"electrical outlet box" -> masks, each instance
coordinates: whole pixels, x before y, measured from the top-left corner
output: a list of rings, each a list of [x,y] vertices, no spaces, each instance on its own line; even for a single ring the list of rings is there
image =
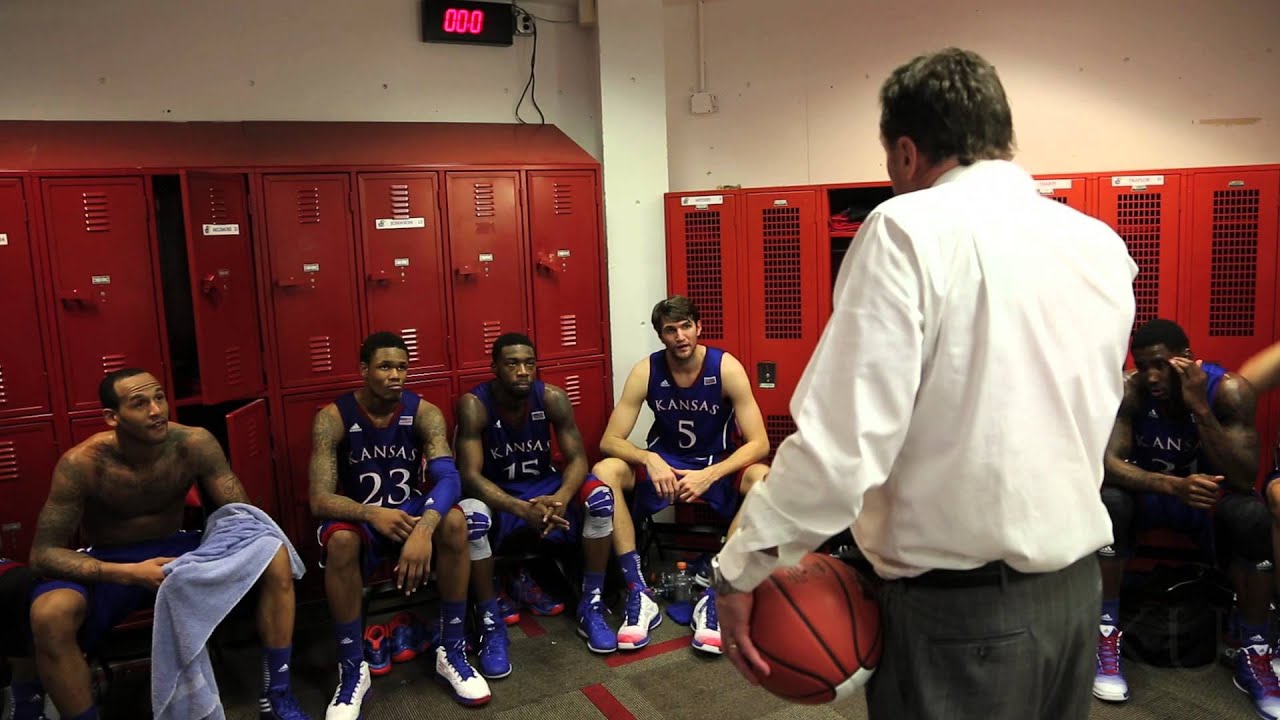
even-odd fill
[[[706,92],[692,94],[690,101],[690,109],[692,114],[707,114],[714,113],[718,110],[716,97],[712,93]]]
[[[516,12],[515,35],[528,36],[534,33],[534,21],[533,17],[526,13],[522,12]]]

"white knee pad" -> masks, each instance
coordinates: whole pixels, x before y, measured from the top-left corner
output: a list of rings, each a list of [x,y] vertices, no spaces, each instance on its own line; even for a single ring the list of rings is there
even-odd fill
[[[611,490],[608,486],[600,485],[589,494],[585,502],[585,515],[582,534],[583,539],[597,539],[607,537],[613,532],[614,497]]]
[[[472,498],[460,500],[460,506],[466,518],[468,531],[469,554],[472,561],[482,560],[493,556],[488,534],[492,526],[492,514],[490,508],[482,501]]]

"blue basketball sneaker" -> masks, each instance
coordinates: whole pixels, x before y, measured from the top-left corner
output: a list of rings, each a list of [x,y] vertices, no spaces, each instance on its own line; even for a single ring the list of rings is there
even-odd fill
[[[480,619],[479,650],[477,654],[480,674],[489,679],[498,679],[511,675],[512,667],[509,659],[508,650],[509,643],[506,624],[499,619],[486,612]]]
[[[409,662],[425,651],[429,638],[421,621],[411,612],[402,612],[395,615],[388,626],[390,633],[390,652],[392,662],[397,663]]]
[[[1236,687],[1250,696],[1253,702],[1256,714],[1266,720],[1276,720],[1280,715],[1280,684],[1272,667],[1272,652],[1270,646],[1263,644],[1241,646],[1236,656],[1236,666],[1234,680]]]
[[[382,676],[388,674],[391,670],[391,643],[387,628],[383,625],[372,625],[365,630],[364,643],[365,658],[369,666],[371,676]]]
[[[260,706],[259,720],[311,720],[307,714],[302,711],[292,693],[287,692],[279,695],[269,695],[261,697],[259,702]]]
[[[565,609],[565,603],[548,596],[526,570],[521,569],[513,579],[511,597],[514,601],[527,608],[536,615],[543,616],[555,616],[561,614]]]
[[[583,599],[578,608],[578,633],[587,640],[588,648],[593,652],[604,654],[615,652],[618,648],[617,634],[609,626],[605,617],[606,611],[598,593],[594,593]]]

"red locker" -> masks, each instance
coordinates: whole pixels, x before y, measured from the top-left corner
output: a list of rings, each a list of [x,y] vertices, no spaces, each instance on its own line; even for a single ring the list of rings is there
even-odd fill
[[[743,289],[745,278],[741,263],[736,194],[718,194],[706,196],[668,196],[666,201],[668,289],[670,293],[688,296],[698,307],[701,317],[701,341],[723,349],[742,359],[746,353],[746,341],[742,333],[745,296]]]
[[[1134,283],[1136,306],[1135,327],[1157,317],[1176,319],[1178,311],[1177,294],[1178,278],[1180,179],[1177,175],[1106,176],[1100,179],[1098,217],[1112,227],[1124,240],[1139,271]]]
[[[416,393],[436,406],[441,412],[445,419],[447,436],[452,444],[455,422],[455,397],[452,378],[448,376],[409,378],[405,385],[406,389]]]
[[[226,415],[228,455],[230,464],[253,504],[274,517],[279,517],[270,441],[270,424],[265,400],[256,400]]]
[[[528,179],[530,243],[532,253],[534,329],[540,360],[574,359],[602,353],[604,348],[602,323],[604,298],[601,293],[600,231],[595,173],[591,171],[568,172],[529,172]]]
[[[526,308],[525,256],[522,250],[522,224],[519,203],[519,182],[517,172],[504,173],[448,173],[447,182],[451,259],[454,271],[453,298],[457,367],[461,369],[485,367],[491,364],[490,352],[493,342],[505,332],[528,332]]]
[[[248,214],[246,182],[244,176],[191,173],[183,176],[183,197],[198,355],[201,399],[209,405],[261,395],[265,389],[250,219]]]
[[[49,235],[62,355],[65,361],[69,411],[98,409],[97,385],[105,373],[130,366],[147,370],[163,380],[166,376],[151,247],[148,231],[149,218],[143,181],[137,178],[44,180],[43,186],[47,227]]]
[[[28,221],[22,185],[18,179],[0,179],[0,309],[0,337],[7,338],[0,346],[0,418],[47,413],[51,412],[50,383],[57,382],[55,373],[50,372],[50,362],[43,339],[37,280],[40,276],[36,263],[35,253],[28,231]]]
[[[268,176],[265,180],[266,225],[270,255],[270,279],[278,360],[282,387],[293,388],[358,378],[358,349],[361,342],[348,179],[345,175],[313,175],[309,176]]]
[[[607,425],[612,406],[612,400],[607,383],[603,360],[539,369],[539,378],[545,383],[559,387],[567,394],[573,407],[575,419],[591,465],[603,458],[599,449],[603,431]],[[559,458],[558,444],[553,434],[553,456]]]
[[[341,394],[354,390],[357,386],[353,385],[346,387],[284,399],[285,441],[289,483],[279,494],[282,500],[291,500],[293,506],[282,513],[291,516],[289,534],[308,569],[314,570],[320,554],[316,533],[318,524],[311,515],[309,507],[309,470],[312,441],[311,432],[316,413],[336,399]]]
[[[1043,197],[1063,204],[1088,214],[1094,214],[1088,191],[1088,182],[1086,178],[1080,177],[1059,177],[1037,176],[1036,182],[1037,190]]]
[[[816,191],[749,193],[745,201],[747,308],[750,346],[747,359],[739,356],[745,366],[766,423],[773,450],[795,428],[787,406],[818,340],[822,327],[818,311],[821,305],[821,295],[830,284],[819,276],[820,225],[817,217],[818,199]]]
[[[92,437],[95,433],[110,431],[111,429],[106,423],[101,415],[89,415],[84,417],[72,419],[71,422],[72,442],[77,445]]]
[[[23,560],[28,558],[39,512],[47,498],[53,471],[60,454],[52,422],[43,422],[8,426],[0,429],[0,556]]]
[[[436,372],[449,368],[446,278],[438,199],[438,177],[436,173],[410,173],[390,175],[360,175],[359,182],[363,255],[366,274],[365,290],[371,331],[389,330],[401,334],[410,350],[410,372]]]
[[[1280,211],[1280,171],[1230,172],[1196,174],[1191,179],[1190,235],[1182,244],[1188,276],[1185,330],[1198,357],[1219,363],[1232,370],[1237,369],[1248,357],[1270,344],[1274,338],[1277,224],[1277,216]]]

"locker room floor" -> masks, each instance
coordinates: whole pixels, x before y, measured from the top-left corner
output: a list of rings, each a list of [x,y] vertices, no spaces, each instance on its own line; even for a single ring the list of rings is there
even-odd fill
[[[665,618],[648,650],[604,656],[590,654],[578,636],[569,613],[511,627],[511,657],[515,671],[510,677],[492,682],[493,700],[479,710],[461,707],[432,679],[430,662],[422,659],[396,666],[390,675],[374,679],[372,692],[365,705],[364,720],[423,718],[580,719],[599,718],[752,720],[867,718],[862,693],[831,707],[793,706],[743,682],[725,659],[706,656],[689,648],[690,631]],[[1218,664],[1188,672],[1157,669],[1129,662],[1124,666],[1134,699],[1115,707],[1096,701],[1090,718],[1138,720],[1196,720],[1253,716],[1246,696],[1234,689],[1229,669]],[[322,607],[311,605],[300,609],[293,673],[297,697],[315,720],[321,720],[334,688],[332,632]],[[249,634],[226,643],[216,666],[228,720],[257,720],[256,695],[261,680],[259,654]],[[105,718],[139,718],[149,716],[145,675],[118,675]]]

